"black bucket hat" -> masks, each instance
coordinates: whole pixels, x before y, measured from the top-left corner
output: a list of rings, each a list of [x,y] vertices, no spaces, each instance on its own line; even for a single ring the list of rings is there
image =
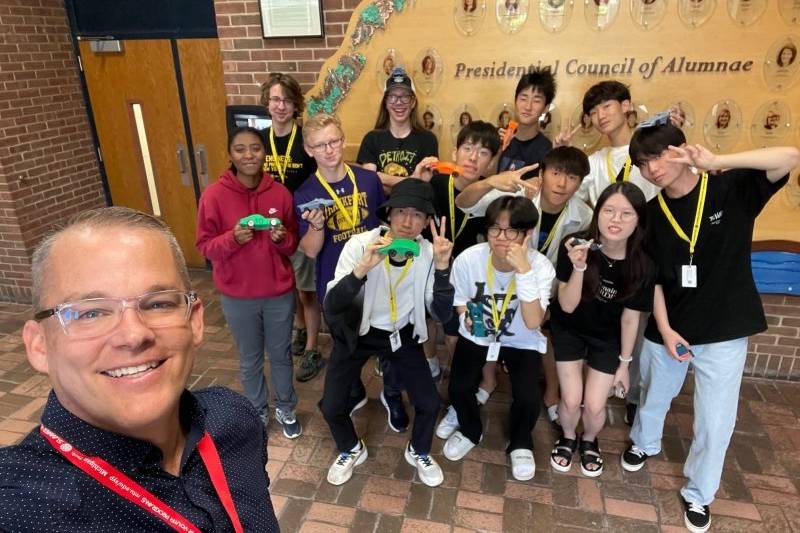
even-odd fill
[[[430,184],[417,178],[408,177],[396,184],[393,188],[389,198],[378,208],[377,213],[382,220],[388,220],[388,214],[389,208],[414,208],[431,216],[435,215],[433,200],[434,195],[433,190]]]

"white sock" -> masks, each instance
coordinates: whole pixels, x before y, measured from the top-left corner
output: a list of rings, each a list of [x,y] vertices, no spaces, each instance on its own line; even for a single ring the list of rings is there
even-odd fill
[[[490,396],[490,393],[483,389],[479,387],[477,392],[476,393],[476,398],[479,404],[481,405],[485,405],[488,400]]]
[[[349,451],[352,452],[356,452],[361,450],[362,448],[360,439],[355,446]]]

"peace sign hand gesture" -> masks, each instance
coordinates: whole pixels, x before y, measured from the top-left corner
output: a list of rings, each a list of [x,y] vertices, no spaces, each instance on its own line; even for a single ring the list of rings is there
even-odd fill
[[[668,150],[675,156],[669,161],[675,163],[685,163],[704,171],[715,170],[718,168],[716,164],[717,156],[702,145],[698,144],[693,145],[685,144],[679,147],[668,145]]]
[[[576,134],[581,127],[580,123],[572,129],[570,131],[571,124],[567,122],[564,125],[561,130],[556,136],[553,142],[553,147],[570,146],[572,137]]]
[[[524,189],[529,189],[536,186],[527,180],[522,179],[523,174],[538,168],[538,164],[532,164],[513,170],[504,171],[490,177],[486,181],[494,188],[506,192],[514,193]],[[538,194],[538,187],[534,192]]]
[[[446,270],[449,266],[453,248],[453,243],[445,237],[446,231],[446,219],[443,215],[440,220],[440,225],[438,231],[432,219],[429,222],[430,231],[433,238],[433,253],[435,270]]]

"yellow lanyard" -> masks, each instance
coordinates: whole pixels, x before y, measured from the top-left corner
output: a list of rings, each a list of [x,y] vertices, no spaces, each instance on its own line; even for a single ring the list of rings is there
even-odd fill
[[[384,260],[387,276],[389,288],[390,318],[394,325],[397,321],[397,305],[395,293],[395,290],[400,284],[407,274],[413,261],[413,258],[409,258],[393,286],[390,271],[390,263],[389,258],[387,255]]]
[[[284,159],[282,166],[278,155],[274,139],[274,129],[270,127],[270,133],[269,137],[271,150],[274,162],[278,172],[281,183],[285,183],[285,178],[286,172],[297,130],[296,124],[293,124]]]
[[[617,176],[617,174],[613,172],[612,167],[611,151],[610,147],[606,154],[606,158],[607,172],[609,179],[609,183],[615,183]],[[622,181],[626,183],[629,179],[632,163],[630,156],[627,156],[626,160],[624,164],[624,168]]]
[[[449,198],[450,223],[451,229],[451,238],[454,243],[458,236],[462,233],[470,216],[465,214],[458,232],[455,229],[455,206],[454,199],[455,195],[454,190],[454,177],[452,173],[449,178],[448,192]]]
[[[562,210],[559,216],[550,231],[546,240],[538,250],[540,252],[544,252],[548,248],[551,243],[553,239],[557,229],[562,221],[566,213],[567,207],[565,206]],[[541,216],[537,224],[537,227],[540,227],[541,223]]]
[[[492,265],[492,254],[490,251],[487,264],[487,271],[486,275],[491,305],[492,316],[494,324],[495,334],[495,339],[499,335],[500,329],[501,318],[505,316],[508,306],[515,291],[515,283],[517,279],[513,278],[509,286],[501,308],[499,314],[498,312],[494,296],[493,284],[494,282],[494,269]]]
[[[345,164],[345,168],[353,187],[352,198],[352,215],[348,213],[339,197],[321,175],[318,169],[315,175],[322,186],[334,201],[339,211],[345,218],[350,225],[349,228],[339,228],[342,230],[346,229],[354,229],[359,222],[359,208],[358,203],[359,197],[359,193],[355,177],[351,168]]]
[[[659,192],[658,197],[660,207],[668,220],[679,237],[689,243],[690,265],[697,241],[702,220],[707,191],[708,173],[702,173],[701,178],[700,189],[694,222],[692,230],[691,240],[679,225],[669,209],[663,197],[663,192]]]

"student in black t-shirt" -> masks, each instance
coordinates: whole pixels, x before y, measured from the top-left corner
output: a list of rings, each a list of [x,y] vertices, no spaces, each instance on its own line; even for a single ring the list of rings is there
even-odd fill
[[[512,170],[539,163],[547,152],[552,148],[553,144],[540,130],[539,121],[556,95],[556,83],[553,75],[549,68],[535,69],[520,78],[515,91],[515,116],[519,127],[508,145],[503,147],[498,164],[498,171]],[[502,139],[505,134],[505,129],[500,128],[499,133]]]
[[[261,87],[261,102],[267,109],[272,120],[271,126],[264,131],[266,152],[263,169],[294,193],[306,179],[316,171],[316,161],[305,152],[302,129],[295,120],[302,115],[304,108],[304,98],[299,84],[292,76],[273,72]],[[296,377],[297,381],[306,381],[315,377],[321,369],[321,355],[318,348],[318,336],[321,320],[321,308],[316,294],[314,261],[298,249],[291,258],[295,277],[297,309],[295,314],[292,353],[303,357]]]
[[[645,335],[640,362],[643,397],[631,431],[632,445],[621,455],[622,467],[629,471],[638,471],[649,457],[660,453],[663,424],[672,400],[680,391],[690,364],[695,368],[693,440],[683,471],[688,481],[681,490],[687,527],[692,531],[706,531],[710,525],[709,507],[718,489],[729,441],[735,425],[741,379],[747,355],[747,337],[767,329],[761,301],[757,292],[750,267],[754,220],[775,192],[788,182],[789,172],[800,163],[800,153],[795,147],[775,147],[724,155],[713,154],[701,145],[687,145],[683,131],[669,123],[638,129],[630,142],[630,156],[645,178],[664,190],[648,203],[648,247],[658,269],[653,310]],[[714,176],[706,173],[728,169]]]
[[[357,157],[357,163],[369,170],[377,172],[387,193],[398,182],[412,174],[419,163],[423,158],[430,156],[438,157],[438,141],[435,135],[423,126],[418,117],[418,106],[412,81],[401,66],[393,70],[386,83],[386,87],[374,129],[366,134],[362,141]]]
[[[551,455],[551,467],[560,472],[569,472],[573,455],[578,450],[581,456],[581,471],[585,476],[596,477],[602,473],[603,467],[597,436],[605,423],[605,409],[609,389],[615,386],[618,396],[623,397],[629,388],[628,365],[631,361],[641,313],[651,311],[653,297],[654,267],[643,247],[647,224],[646,200],[640,189],[634,184],[623,182],[610,185],[601,193],[588,230],[565,237],[557,258],[558,298],[552,303],[550,325],[561,393],[561,401],[558,411],[563,432]],[[576,428],[581,419],[583,423],[583,436],[577,436]],[[584,359],[589,367],[584,381],[583,374]],[[603,247],[592,251],[593,242]],[[574,239],[584,239],[586,243],[581,245]]]

